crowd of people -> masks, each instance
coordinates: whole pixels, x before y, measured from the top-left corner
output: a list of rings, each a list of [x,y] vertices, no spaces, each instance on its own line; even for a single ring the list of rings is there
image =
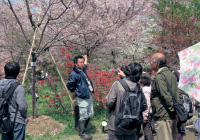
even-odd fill
[[[174,97],[181,102],[183,101],[179,92],[178,83],[180,74],[177,72],[172,73],[167,66],[165,54],[157,53],[152,56],[150,61],[151,69],[150,71],[144,72],[142,67],[138,62],[133,62],[125,66],[118,70],[118,74],[121,80],[114,82],[106,98],[106,106],[109,114],[108,129],[108,140],[139,140],[139,134],[142,127],[145,140],[153,140],[156,134],[158,140],[181,140],[185,134],[184,124],[180,123],[174,108],[173,100],[168,90],[166,80],[167,80],[174,94]],[[79,136],[84,139],[92,139],[92,136],[88,133],[85,132],[90,120],[94,115],[92,94],[94,93],[94,89],[93,84],[87,73],[87,56],[77,55],[74,59],[74,67],[72,72],[69,77],[67,84],[67,87],[77,101],[80,111],[79,126],[77,130],[79,131]],[[20,84],[15,90],[13,94],[8,101],[9,111],[10,112],[9,116],[13,124],[12,130],[8,133],[2,134],[2,140],[10,140],[14,139],[21,140],[25,139],[25,120],[27,116],[27,103],[25,97],[24,87]],[[122,84],[122,81],[126,83],[130,91],[135,91],[137,96],[140,96],[139,104],[140,108],[138,110],[139,116],[137,119],[137,126],[133,129],[126,129],[116,126],[115,120],[119,117],[117,115],[122,105],[123,98],[127,91]],[[14,62],[8,62],[4,68],[5,74],[6,75],[5,79],[0,80],[0,93],[5,96],[12,84],[16,82],[16,78],[20,71],[20,67],[18,63]],[[156,73],[153,79],[151,78],[151,70],[156,72]],[[166,76],[166,79],[162,76]]]
[[[143,126],[145,140],[153,140],[152,119],[153,117],[157,138],[160,140],[177,140],[177,117],[173,106],[173,102],[167,87],[166,81],[160,73],[162,73],[166,76],[168,81],[171,86],[177,100],[181,98],[180,96],[176,77],[167,67],[166,59],[164,55],[160,53],[156,53],[156,54],[152,56],[150,64],[151,64],[151,69],[157,73],[151,83],[151,76],[146,73],[142,73],[142,69],[140,64],[136,64],[140,66],[140,72],[136,66],[132,67],[130,66],[137,63],[132,63],[127,66],[124,72],[120,71],[119,72],[120,77],[126,77],[125,81],[129,83],[130,88],[134,88],[135,84],[140,82],[142,92],[145,96],[146,102],[147,102],[147,106],[146,110],[142,112],[141,116],[144,119],[140,121]],[[109,131],[112,131],[112,134],[108,133],[109,139],[112,140],[124,139],[122,138],[118,138],[120,133],[125,139],[132,134],[134,134],[133,130],[129,130],[129,133],[125,132],[123,133],[124,129],[116,128],[111,118],[115,116],[115,113],[118,109],[120,97],[118,94],[123,95],[125,91],[118,81],[116,81],[108,94],[106,102],[110,115],[108,126]],[[130,139],[137,140],[138,138],[137,133]],[[113,112],[110,111],[112,107]],[[114,134],[115,138],[112,138]]]
[[[108,140],[139,140],[139,133],[142,125],[145,140],[152,140],[155,138],[152,136],[157,135],[157,140],[174,140],[178,139],[181,140],[185,134],[184,129],[184,124],[180,123],[174,109],[174,105],[173,100],[168,90],[166,81],[162,74],[165,76],[173,92],[175,97],[177,101],[184,102],[179,92],[178,84],[179,76],[177,72],[172,73],[167,66],[166,59],[165,55],[161,53],[155,53],[151,58],[150,63],[151,67],[151,71],[143,72],[143,68],[139,63],[133,62],[126,66],[124,65],[118,70],[118,74],[122,81],[123,79],[131,90],[134,90],[137,84],[141,85],[138,94],[143,94],[142,98],[146,101],[141,106],[138,127],[130,130],[121,128],[115,125],[115,121],[118,113],[122,105],[122,101],[126,92],[120,81],[115,81],[112,86],[106,98],[106,104],[107,110],[109,114],[108,129]],[[88,75],[86,70],[87,66],[87,56],[82,56],[80,55],[75,57],[74,61],[75,65],[67,83],[68,88],[77,98],[78,105],[80,109],[79,130],[79,136],[84,139],[90,139],[93,137],[91,135],[85,132],[85,130],[91,117],[94,115],[92,98],[92,94],[94,90],[92,82]],[[152,70],[156,73],[153,79],[152,79],[150,74]]]

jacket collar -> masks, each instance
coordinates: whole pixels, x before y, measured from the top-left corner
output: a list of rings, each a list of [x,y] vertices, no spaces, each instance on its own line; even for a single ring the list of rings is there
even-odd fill
[[[80,73],[82,71],[75,66],[73,68],[73,69],[76,73]]]
[[[169,70],[167,67],[163,67],[159,69],[156,74],[157,75],[162,72],[166,71],[170,71]]]
[[[11,76],[6,76],[5,79],[17,79],[15,77]]]

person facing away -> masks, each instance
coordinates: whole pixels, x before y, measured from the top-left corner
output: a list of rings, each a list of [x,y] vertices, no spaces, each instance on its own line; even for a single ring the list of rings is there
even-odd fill
[[[132,130],[129,130],[116,127],[114,123],[117,112],[119,112],[120,107],[122,104],[123,97],[126,92],[122,85],[121,85],[119,81],[115,81],[112,86],[106,98],[106,104],[107,110],[110,115],[108,123],[108,134],[109,140],[136,140],[137,138],[137,128]],[[132,91],[134,89],[142,74],[142,68],[140,64],[134,62],[125,67],[124,75],[122,71],[118,70],[121,73],[119,74],[120,76],[121,74],[127,77],[124,79]],[[140,114],[141,114],[140,122],[141,120],[142,122],[142,111],[144,111],[146,109],[146,105],[145,98],[142,92],[139,93],[142,93],[141,103],[142,105]]]
[[[88,124],[90,120],[90,118],[92,118],[94,114],[93,107],[93,103],[92,94],[94,91],[93,85],[91,80],[88,75],[86,70],[87,68],[87,57],[86,55],[82,56],[83,55],[77,55],[79,56],[75,56],[74,61],[75,67],[74,65],[73,70],[69,77],[69,79],[67,85],[68,90],[72,93],[73,99],[75,96],[79,107],[80,112],[79,127],[79,136],[84,139],[90,139],[92,138],[90,134],[85,133],[85,129],[86,129]]]
[[[167,84],[165,78],[160,74],[162,73],[165,75],[173,92],[175,97],[177,101],[181,100],[181,96],[180,96],[176,78],[175,77],[172,73],[166,66],[166,58],[164,54],[160,53],[155,53],[151,58],[151,62],[150,62],[152,70],[153,70],[157,73],[156,74],[153,80],[151,92],[151,99],[152,111],[153,117],[155,121],[155,127],[157,134],[158,139],[161,140],[176,140],[176,122],[177,116],[174,109],[174,104],[171,96],[169,90],[168,92]]]
[[[147,102],[147,108],[143,113],[143,128],[144,136],[145,140],[153,140],[152,128],[151,124],[152,120],[152,110],[150,101],[151,91],[151,78],[149,74],[143,72],[139,82],[142,87],[142,90],[144,94],[145,98]]]
[[[118,69],[118,75],[120,78],[121,79],[125,79],[126,77],[125,72],[124,74],[126,67],[126,65],[122,65],[120,69],[118,67],[117,71]],[[139,125],[138,123],[137,130],[137,135],[136,133],[138,140],[141,136],[142,138],[143,132],[141,128],[142,123],[142,121]]]
[[[14,92],[10,97],[8,100],[8,109],[11,120],[14,124],[14,127],[12,131],[5,134],[3,132],[1,140],[24,140],[25,138],[25,120],[27,117],[27,111],[28,107],[25,96],[25,91],[23,86],[22,85],[18,85]],[[0,90],[2,94],[6,94],[6,93],[12,84],[16,82],[16,79],[20,71],[20,66],[18,63],[14,62],[10,62],[6,64],[4,68],[5,75],[5,79],[0,80]],[[14,120],[16,111],[18,112],[17,113],[15,123]],[[18,107],[18,111],[17,111],[17,106]]]

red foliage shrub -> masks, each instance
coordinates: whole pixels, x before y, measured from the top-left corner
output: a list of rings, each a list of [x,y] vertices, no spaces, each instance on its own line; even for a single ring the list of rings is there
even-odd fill
[[[105,99],[114,81],[119,80],[119,78],[116,73],[116,71],[110,71],[110,72],[103,70],[98,69],[98,67],[92,64],[90,64],[89,63],[87,72],[93,83],[95,92],[94,91],[93,98],[94,110],[98,111],[101,110],[105,109],[105,103],[106,99]],[[69,52],[68,51],[68,50],[74,48],[72,47],[67,47],[67,49],[63,48],[60,50],[62,54],[63,55],[59,55],[62,59],[63,64],[58,64],[62,72],[64,78],[67,79],[68,79],[69,76],[73,69],[74,64]],[[65,110],[65,108],[69,108],[70,110],[70,107],[64,107],[64,105],[62,103],[62,98],[66,96],[66,93],[61,93],[59,94],[55,92],[56,88],[51,91],[55,94],[50,96],[48,92],[46,94],[44,97],[47,98],[47,102],[49,106],[49,108],[52,108],[52,106],[60,110],[62,108],[64,112]],[[57,76],[53,76],[51,77],[45,81],[45,80],[38,81],[37,84],[43,86],[45,82],[51,85],[57,86],[59,85],[57,84],[54,85],[54,82],[58,81],[59,78]],[[72,109],[71,107],[71,111],[72,113]]]

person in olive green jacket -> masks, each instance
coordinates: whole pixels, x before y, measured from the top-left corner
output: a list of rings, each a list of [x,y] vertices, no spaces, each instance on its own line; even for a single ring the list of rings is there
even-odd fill
[[[155,77],[154,77],[152,86],[151,95],[152,112],[154,120],[155,120],[155,127],[157,134],[158,140],[176,140],[176,122],[177,118],[173,105],[173,101],[169,91],[168,92],[167,84],[164,77],[159,73],[163,73],[166,77],[171,87],[175,97],[179,102],[181,100],[181,96],[180,96],[176,78],[172,73],[166,66],[166,59],[164,54],[160,53],[157,53],[152,56],[151,61],[151,67],[156,73]]]

